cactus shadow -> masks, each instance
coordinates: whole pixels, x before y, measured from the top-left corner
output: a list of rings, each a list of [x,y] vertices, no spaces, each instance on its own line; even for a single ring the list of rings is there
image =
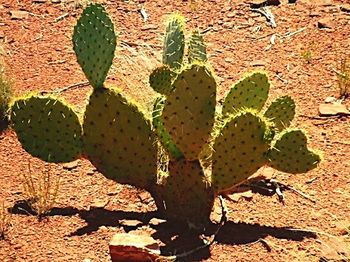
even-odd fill
[[[164,244],[161,248],[161,253],[168,256],[186,253],[186,261],[197,261],[211,257],[210,246],[204,246],[203,237],[208,239],[213,236],[217,229],[217,224],[212,223],[205,229],[204,233],[189,229],[187,225],[171,222],[164,221],[157,224],[151,224],[149,223],[152,218],[161,218],[159,212],[153,211],[143,213],[141,212],[117,211],[109,210],[102,208],[95,208],[88,210],[83,210],[72,207],[66,207],[64,208],[54,208],[45,216],[73,216],[77,215],[86,222],[86,226],[79,228],[75,231],[69,234],[69,236],[81,236],[85,234],[90,234],[98,230],[101,226],[110,227],[123,227],[126,232],[132,231],[142,226],[148,226],[155,230],[151,237],[159,240]],[[258,224],[236,223],[232,221],[227,221],[220,229],[215,238],[216,243],[232,245],[247,245],[256,243],[269,236],[279,239],[283,239],[293,241],[302,241],[308,238],[317,238],[316,233],[285,227],[279,227],[267,226]],[[9,211],[14,214],[31,215],[35,215],[29,208],[25,201],[18,201]],[[137,220],[141,222],[138,226],[127,226],[119,224],[119,220]],[[270,247],[266,246],[264,242],[262,242],[269,252]]]
[[[165,222],[155,227],[154,227],[157,231],[151,236],[162,241],[165,245],[162,249],[162,253],[169,255],[188,253],[192,253],[186,256],[186,261],[197,261],[211,257],[209,246],[204,247],[203,241],[203,236],[209,239],[217,229],[217,225],[213,223],[207,227],[204,234],[189,230],[188,227],[183,227]],[[279,239],[283,239],[293,241],[302,241],[308,238],[317,238],[316,234],[308,231],[298,230],[286,227],[273,227],[256,224],[236,223],[228,220],[222,227],[214,239],[216,243],[232,245],[247,245],[259,242],[260,240],[270,236]],[[271,251],[269,246],[262,242],[268,251]],[[190,252],[195,250],[195,252]]]

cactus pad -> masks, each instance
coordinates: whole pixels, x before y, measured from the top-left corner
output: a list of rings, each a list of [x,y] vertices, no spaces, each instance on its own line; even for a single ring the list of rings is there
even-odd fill
[[[273,101],[264,114],[264,116],[274,123],[275,127],[280,131],[288,127],[293,119],[295,114],[295,104],[293,99],[289,96],[282,96]]]
[[[201,62],[205,63],[207,60],[207,54],[205,42],[204,43],[203,37],[200,33],[199,30],[194,30],[192,33],[191,38],[189,44],[188,57],[189,63],[197,62]]]
[[[193,160],[197,158],[202,149],[204,144],[208,141],[214,123],[214,119],[216,99],[216,83],[212,74],[205,66],[194,64],[185,69],[179,74],[174,82],[174,91],[168,97],[163,111],[162,118],[165,128],[172,137],[174,142],[188,160]]]
[[[173,71],[172,72],[168,66],[162,66],[157,68],[151,73],[149,80],[150,85],[154,90],[155,91],[161,94],[166,95],[170,94],[172,86],[172,82],[175,75]]]
[[[27,97],[17,99],[11,106],[11,119],[13,127],[17,134],[18,138],[24,149],[32,155],[48,162],[67,162],[72,161],[79,157],[81,153],[81,126],[78,117],[72,108],[56,98],[37,95],[31,95]]]
[[[179,14],[171,14],[167,21],[166,32],[164,41],[163,52],[163,64],[168,65],[172,69],[178,69],[181,67],[184,55],[185,44],[184,35],[184,30],[185,18]]]
[[[90,4],[83,12],[74,29],[73,39],[74,49],[78,61],[90,83],[93,87],[98,88],[102,86],[113,60],[116,43],[116,38],[113,24],[102,6],[98,4]]]
[[[86,110],[83,127],[84,131],[83,141],[84,153],[87,157],[107,178],[115,180],[120,183],[126,183],[143,188],[148,188],[152,183],[156,183],[157,165],[157,149],[155,141],[151,131],[151,127],[149,122],[140,111],[137,106],[127,101],[118,91],[102,88],[94,90],[90,97],[90,100]]]
[[[161,119],[161,117],[165,103],[165,98],[163,97],[158,97],[155,102],[152,114],[153,120],[153,126],[160,140],[162,145],[166,148],[170,156],[170,159],[178,159],[182,157],[183,157],[183,155],[181,151],[177,148],[170,135],[165,129]]]
[[[268,124],[267,121],[252,111],[252,112],[243,111],[234,116],[231,116],[216,139],[213,149],[212,180],[213,185],[219,192],[227,190],[243,181],[253,174],[262,166],[266,163],[265,155],[269,148],[269,143],[267,142],[269,134]]]
[[[230,91],[227,95],[224,102],[222,111],[224,115],[235,113],[239,110],[246,108],[252,108],[250,109],[260,110],[266,102],[268,96],[269,90],[270,85],[266,74],[261,72],[255,72],[248,75],[239,81],[232,87]]]
[[[307,148],[307,138],[305,134],[300,130],[295,129],[293,130],[286,130],[279,134],[276,139],[271,148],[267,156],[270,162],[270,166],[276,169],[281,171],[295,174],[298,173],[303,173],[309,171],[317,166],[321,159],[320,155],[312,151]]]
[[[209,217],[213,204],[214,194],[209,184],[208,180],[205,176],[198,160],[194,161],[188,161],[184,159],[177,161],[170,161],[169,166],[169,173],[164,190],[164,202],[168,219],[173,220],[190,222],[196,225],[205,224],[209,221]]]

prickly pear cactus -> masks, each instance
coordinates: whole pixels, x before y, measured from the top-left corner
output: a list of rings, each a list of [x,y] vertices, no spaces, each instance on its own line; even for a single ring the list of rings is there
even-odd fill
[[[158,209],[167,219],[194,224],[200,227],[208,223],[215,197],[219,194],[244,181],[265,164],[282,171],[294,174],[306,172],[316,167],[321,159],[320,155],[307,147],[307,138],[303,131],[295,128],[286,128],[291,125],[295,112],[295,103],[288,95],[278,98],[268,106],[266,112],[261,111],[267,99],[270,85],[267,75],[262,72],[253,72],[244,77],[232,87],[225,99],[221,114],[216,99],[217,86],[215,76],[208,64],[203,41],[200,35],[194,33],[190,42],[188,64],[183,64],[184,36],[184,19],[178,15],[171,16],[165,38],[164,67],[155,70],[150,77],[151,86],[162,95],[157,97],[152,112],[152,119],[148,119],[147,115],[138,104],[125,97],[120,89],[105,87],[104,82],[109,68],[112,62],[115,44],[114,26],[101,5],[92,4],[84,10],[74,30],[73,42],[78,61],[94,89],[91,94],[83,116],[79,117],[70,106],[54,96],[31,95],[19,98],[11,104],[11,122],[24,149],[34,156],[50,162],[62,162],[71,161],[79,157],[85,157],[91,161],[103,175],[120,183],[129,184],[149,191],[154,198]]]

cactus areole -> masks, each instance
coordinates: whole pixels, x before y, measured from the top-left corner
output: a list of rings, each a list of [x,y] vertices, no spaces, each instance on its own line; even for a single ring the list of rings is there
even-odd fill
[[[116,43],[114,27],[103,6],[91,3],[83,12],[74,29],[73,44],[78,62],[93,88],[83,116],[78,116],[72,107],[57,97],[37,94],[30,94],[16,99],[11,106],[11,117],[12,125],[24,149],[36,157],[49,162],[68,162],[81,157],[89,159],[104,176],[119,183],[128,184],[147,190],[152,194],[159,210],[167,219],[191,223],[198,226],[206,224],[209,220],[215,197],[219,194],[234,187],[251,176],[262,166],[270,166],[278,170],[294,174],[306,172],[316,167],[320,161],[320,155],[307,148],[307,138],[303,131],[289,127],[295,114],[295,104],[290,96],[279,97],[268,106],[264,106],[268,96],[270,84],[265,72],[251,72],[231,87],[222,106],[216,103],[217,84],[214,73],[208,63],[205,45],[199,31],[195,30],[191,36],[190,47],[185,50],[184,29],[184,18],[177,14],[170,16],[167,24],[164,45],[163,65],[152,72],[150,76],[150,84],[159,94],[155,101],[151,119],[147,118],[139,105],[128,100],[119,89],[105,87],[104,82],[113,60]]]

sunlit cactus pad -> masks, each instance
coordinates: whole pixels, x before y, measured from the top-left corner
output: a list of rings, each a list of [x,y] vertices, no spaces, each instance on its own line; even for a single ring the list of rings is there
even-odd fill
[[[232,87],[230,91],[227,95],[224,102],[223,109],[223,114],[235,113],[239,110],[243,109],[248,108],[259,110],[263,107],[268,97],[269,90],[270,84],[266,74],[262,72],[255,72],[248,75],[240,80]]]
[[[174,91],[167,97],[162,116],[162,120],[166,129],[172,137],[175,143],[187,159],[193,160],[197,158],[203,147],[208,141],[214,122],[216,98],[216,82],[210,70],[203,65],[193,64],[186,68],[179,74],[174,82]]]
[[[116,180],[121,183],[128,183],[140,187],[145,187],[148,185],[156,183],[157,165],[157,150],[156,145],[151,127],[150,121],[146,119],[143,114],[135,104],[127,101],[118,91],[114,90],[101,88],[96,90],[91,94],[85,114],[83,127],[84,131],[83,141],[84,145],[84,153],[106,177]]]

